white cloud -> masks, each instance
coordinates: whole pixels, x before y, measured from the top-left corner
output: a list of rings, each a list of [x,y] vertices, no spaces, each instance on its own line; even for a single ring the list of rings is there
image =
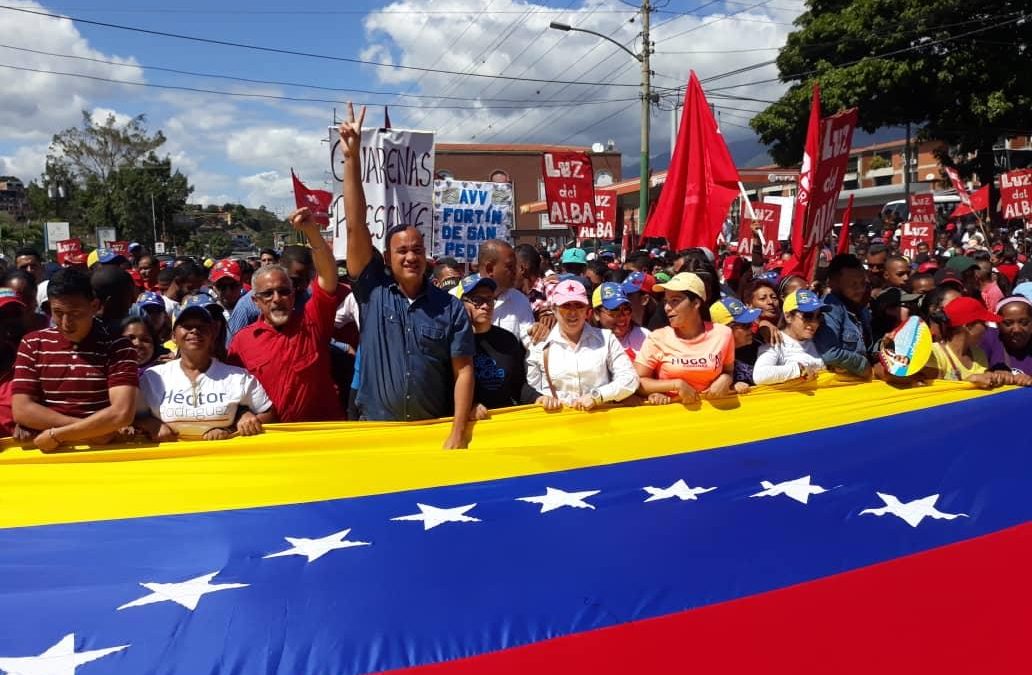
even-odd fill
[[[27,184],[41,175],[45,165],[45,158],[47,150],[47,144],[42,145],[26,145],[18,147],[12,155],[0,155],[0,175],[12,175],[18,177]]]
[[[554,20],[606,34],[636,51],[640,23],[627,21],[630,15],[598,10],[627,9],[616,0],[601,0],[558,15],[553,7],[514,0],[497,0],[486,14],[469,13],[470,23],[442,10],[469,10],[465,0],[401,0],[365,18],[368,43],[362,57],[399,64],[481,74],[500,74],[527,78],[608,83],[608,87],[508,81],[377,68],[369,70],[383,83],[414,93],[466,97],[462,100],[429,100],[427,104],[466,106],[462,109],[395,109],[396,124],[437,130],[440,141],[479,142],[562,142],[585,145],[614,138],[630,164],[635,164],[640,121],[637,87],[640,77],[639,63],[617,47],[588,34],[550,30],[547,24]],[[774,58],[777,52],[700,53],[782,46],[794,13],[758,8],[730,16],[718,12],[704,17],[657,14],[653,17],[655,87],[672,88],[685,85],[691,67],[701,79]],[[669,148],[670,114],[653,111],[653,154]],[[713,82],[713,88],[777,76],[772,65]],[[729,90],[729,94],[771,99],[779,94],[783,86],[777,83],[764,86]],[[727,118],[726,134],[730,141],[752,134],[731,125],[748,123],[745,117]],[[431,8],[438,12],[413,21],[398,21],[396,11],[416,12]],[[753,110],[760,110],[764,104],[733,102],[713,96],[711,103]],[[549,102],[601,100],[608,102],[566,107],[548,107]],[[404,98],[399,103],[418,103],[420,99]],[[514,106],[511,110],[486,108],[490,106]]]
[[[92,99],[126,90],[126,86],[106,82],[0,67],[0,118],[5,121],[0,127],[0,141],[42,140],[65,128],[76,124]],[[64,58],[6,48],[0,49],[4,63],[38,71],[62,71],[137,82],[143,81],[143,73],[134,60],[105,54],[91,47],[71,21],[8,11],[0,22],[0,43],[33,50],[117,62],[123,66]],[[11,4],[31,9],[47,11],[39,3],[16,0]]]

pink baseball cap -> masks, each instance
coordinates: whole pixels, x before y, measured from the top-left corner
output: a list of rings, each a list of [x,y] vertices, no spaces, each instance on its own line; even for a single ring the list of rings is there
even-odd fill
[[[550,300],[552,305],[558,307],[570,303],[578,303],[588,307],[589,303],[586,290],[580,282],[570,279],[561,282],[554,287]]]

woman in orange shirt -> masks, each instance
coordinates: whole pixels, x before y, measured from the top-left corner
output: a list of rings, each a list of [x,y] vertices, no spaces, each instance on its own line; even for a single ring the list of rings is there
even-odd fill
[[[707,299],[706,287],[701,278],[694,273],[684,272],[676,275],[668,282],[654,286],[654,290],[665,292],[664,308],[670,325],[650,333],[636,358],[635,367],[641,381],[639,393],[648,396],[651,403],[662,403],[674,400],[690,403],[703,396],[708,398],[726,396],[731,392],[735,345],[731,329],[724,325],[709,322],[703,312]]]

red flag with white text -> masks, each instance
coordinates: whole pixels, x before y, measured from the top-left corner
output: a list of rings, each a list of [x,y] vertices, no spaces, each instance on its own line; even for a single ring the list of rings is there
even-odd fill
[[[674,250],[692,247],[714,248],[731,204],[739,195],[739,175],[723,137],[715,121],[698,79],[693,70],[690,75],[680,129],[663,190],[654,209],[650,214],[643,234],[647,237],[664,237]]]
[[[317,223],[325,227],[329,225],[329,211],[334,198],[330,191],[308,189],[291,169],[296,207],[299,208],[306,207],[311,210]]]
[[[825,240],[832,230],[839,194],[843,181],[859,110],[853,108],[819,120],[820,110],[819,88],[815,83],[805,152],[801,172],[792,232],[793,257],[783,270],[783,274],[797,274],[809,280],[813,278],[818,258]]]

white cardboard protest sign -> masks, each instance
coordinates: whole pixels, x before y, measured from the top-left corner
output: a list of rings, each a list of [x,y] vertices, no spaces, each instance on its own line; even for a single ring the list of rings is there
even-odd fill
[[[362,182],[367,203],[367,222],[375,247],[383,252],[386,232],[396,224],[412,224],[423,234],[428,251],[432,248],[433,215],[434,151],[434,132],[396,129],[362,128]],[[333,233],[333,248],[336,259],[346,259],[347,233],[342,192],[342,155],[338,130],[331,126],[329,130],[331,167],[336,197],[330,210],[330,228]]]

